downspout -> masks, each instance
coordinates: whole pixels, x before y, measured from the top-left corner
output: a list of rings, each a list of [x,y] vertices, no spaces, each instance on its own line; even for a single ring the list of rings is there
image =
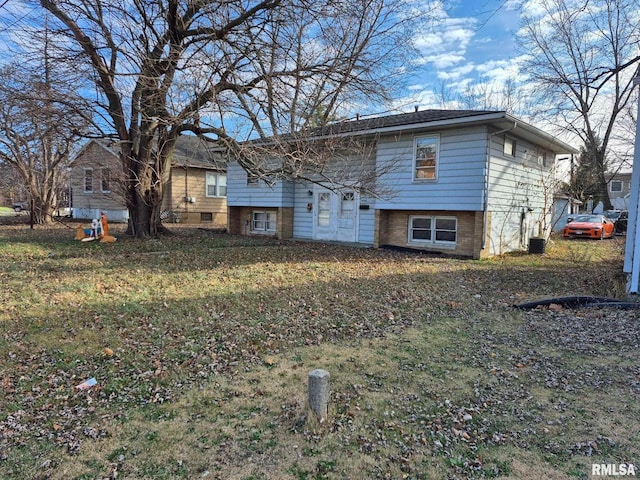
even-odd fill
[[[491,142],[493,137],[510,131],[515,129],[518,124],[515,120],[513,126],[497,132],[489,133],[487,139],[486,154],[485,177],[485,183],[483,205],[483,219],[482,240],[481,249],[485,251],[486,245],[486,241],[488,226],[488,205],[490,177]]]
[[[185,221],[189,222],[188,221],[188,217],[189,211],[188,212],[189,203],[188,198],[187,200],[189,194],[188,191],[188,166],[185,161],[184,170],[184,189],[185,189],[183,198],[185,205],[185,213],[186,217]],[[206,187],[206,179],[205,181],[205,189]]]

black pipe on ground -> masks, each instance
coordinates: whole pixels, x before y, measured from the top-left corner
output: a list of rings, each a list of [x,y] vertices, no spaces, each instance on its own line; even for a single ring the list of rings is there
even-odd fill
[[[559,305],[565,308],[574,308],[587,307],[631,309],[640,308],[640,303],[636,302],[623,301],[618,299],[604,297],[590,296],[566,296],[562,297],[548,298],[513,305],[514,308],[526,310],[541,307],[548,306],[552,304]]]

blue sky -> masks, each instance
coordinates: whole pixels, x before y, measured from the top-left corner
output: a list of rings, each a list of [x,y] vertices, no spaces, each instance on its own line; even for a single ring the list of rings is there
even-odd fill
[[[438,93],[444,88],[450,96],[455,96],[465,91],[469,84],[480,82],[489,85],[501,85],[509,78],[518,78],[519,74],[516,60],[515,33],[519,26],[523,4],[534,4],[530,1],[496,0],[446,0],[442,2],[433,2],[436,6],[437,20],[433,26],[433,31],[417,35],[416,41],[423,56],[421,64],[415,74],[410,76],[409,88],[413,94],[412,99],[402,99],[408,102],[412,101],[425,107],[439,107],[438,103],[442,95]]]
[[[392,109],[396,111],[410,111],[417,105],[421,108],[466,108],[452,100],[458,98],[466,92],[470,84],[481,83],[499,90],[507,78],[518,78],[514,35],[519,25],[521,12],[532,8],[540,0],[415,0],[416,5],[431,5],[435,16],[431,30],[416,33],[414,38],[422,55],[422,60],[407,70],[406,83],[409,89],[397,101]],[[0,45],[11,38],[14,28],[29,28],[34,19],[41,16],[41,7],[34,3],[12,0],[0,0]],[[442,100],[445,95],[451,101],[445,105]],[[5,52],[0,54],[0,59],[8,57]]]

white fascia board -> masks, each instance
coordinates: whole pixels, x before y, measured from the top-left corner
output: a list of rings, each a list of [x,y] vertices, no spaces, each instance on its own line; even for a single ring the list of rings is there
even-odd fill
[[[494,120],[505,119],[505,112],[492,113],[494,114],[478,115],[467,117],[457,118],[426,122],[405,124],[393,126],[376,128],[349,132],[345,132],[329,135],[321,135],[314,137],[310,137],[311,140],[326,138],[339,138],[353,136],[364,136],[381,134],[386,133],[393,133],[401,131],[405,131],[429,129],[436,129],[442,127],[467,125],[477,123],[489,123]]]
[[[436,129],[446,127],[460,127],[478,124],[487,124],[496,123],[501,121],[510,124],[515,125],[514,133],[521,129],[538,140],[532,143],[545,144],[555,150],[559,150],[563,153],[571,153],[578,154],[579,150],[557,139],[556,137],[505,112],[496,112],[493,113],[426,122],[400,125],[362,130],[353,132],[344,132],[331,135],[310,137],[310,140],[318,140],[324,138],[342,138],[352,136],[367,136],[399,132],[404,131],[416,131],[428,129]]]

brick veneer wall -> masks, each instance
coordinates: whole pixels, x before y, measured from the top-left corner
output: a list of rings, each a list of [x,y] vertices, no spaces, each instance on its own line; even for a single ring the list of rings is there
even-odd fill
[[[252,211],[276,212],[277,216],[276,232],[272,235],[280,239],[292,238],[293,234],[293,208],[286,207],[274,208],[244,207],[228,207],[228,214],[227,226],[229,234],[252,235],[251,228]]]
[[[387,245],[431,251],[466,257],[479,258],[483,257],[482,238],[483,212],[418,211],[398,211],[376,210],[376,232],[374,242],[375,247]],[[415,215],[457,217],[457,243],[455,248],[441,248],[437,246],[426,246],[408,243],[408,233],[409,217]]]

